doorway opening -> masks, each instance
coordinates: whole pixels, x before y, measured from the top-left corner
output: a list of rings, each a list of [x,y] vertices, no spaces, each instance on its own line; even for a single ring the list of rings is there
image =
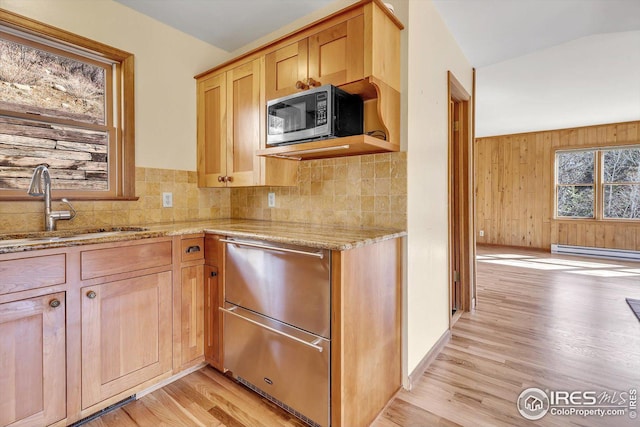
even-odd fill
[[[472,151],[470,111],[471,97],[450,71],[448,77],[449,108],[448,121],[449,136],[448,157],[448,177],[449,249],[450,315],[450,328],[464,312],[471,309],[472,292],[474,280],[472,236],[472,216],[471,165]]]

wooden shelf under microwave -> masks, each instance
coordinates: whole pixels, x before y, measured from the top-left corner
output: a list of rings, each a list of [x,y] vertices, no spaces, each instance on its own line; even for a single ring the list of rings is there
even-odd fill
[[[356,135],[352,136],[318,141],[272,147],[255,151],[257,155],[261,156],[292,159],[293,160],[306,160],[369,154],[399,151],[399,145],[374,137],[367,135]]]

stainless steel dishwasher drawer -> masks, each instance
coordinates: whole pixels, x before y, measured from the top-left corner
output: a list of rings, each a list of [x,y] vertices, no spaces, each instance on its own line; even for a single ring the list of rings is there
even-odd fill
[[[330,341],[227,303],[222,310],[224,314],[224,358],[225,368],[231,371],[238,380],[275,403],[313,425],[328,426],[330,414],[329,398],[330,354]]]
[[[330,259],[329,251],[290,245],[277,245],[260,241],[254,241],[223,239],[226,244],[225,267],[225,300],[231,303],[326,338],[330,338],[330,300],[331,296]]]

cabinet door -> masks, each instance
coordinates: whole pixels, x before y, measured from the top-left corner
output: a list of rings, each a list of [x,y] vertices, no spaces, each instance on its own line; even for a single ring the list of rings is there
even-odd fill
[[[330,84],[337,86],[364,78],[364,18],[362,14],[356,17],[318,33],[309,37],[309,78],[313,79],[323,85]]]
[[[198,186],[203,187],[224,187],[226,183],[218,178],[226,177],[226,135],[227,131],[226,112],[227,105],[226,74],[222,73],[205,79],[198,83],[197,96],[198,107],[197,124]]]
[[[204,288],[205,312],[205,357],[206,361],[219,370],[223,370],[222,361],[222,331],[221,314],[218,309],[222,299],[221,290],[218,284],[218,270],[216,267],[205,265],[204,270],[205,290]]]
[[[204,265],[187,267],[182,268],[181,282],[181,363],[184,365],[204,355],[204,307],[205,303],[204,292]]]
[[[264,138],[264,120],[260,120],[264,115],[265,104],[263,95],[261,98],[260,87],[261,60],[257,59],[253,61],[233,69],[227,72],[227,150],[226,154],[228,186],[247,186],[259,184],[260,170],[260,158],[255,155],[255,151],[260,148],[261,138]]]
[[[82,407],[85,409],[101,401],[171,370],[172,366],[172,308],[171,304],[172,276],[171,272],[162,272],[83,288],[81,293],[82,367]]]
[[[306,81],[308,73],[308,41],[305,39],[281,48],[265,56],[265,82],[266,100],[274,99],[294,93],[300,90],[296,85]]]
[[[35,298],[0,304],[0,425],[22,426],[49,425],[66,417],[66,372],[65,293],[58,293]]]

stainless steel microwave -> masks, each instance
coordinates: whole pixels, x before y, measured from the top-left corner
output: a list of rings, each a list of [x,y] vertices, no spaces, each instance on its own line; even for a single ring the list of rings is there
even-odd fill
[[[268,101],[267,106],[267,146],[291,144],[323,139],[363,134],[363,101],[359,96],[350,94],[332,85],[324,85],[319,87],[280,98]]]

